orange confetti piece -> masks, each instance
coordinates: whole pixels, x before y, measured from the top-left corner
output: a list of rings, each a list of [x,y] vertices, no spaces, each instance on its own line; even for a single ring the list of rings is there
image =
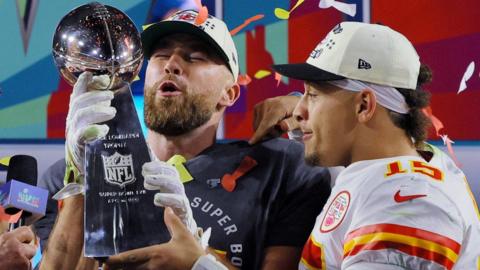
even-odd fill
[[[8,214],[4,213],[4,210],[2,206],[0,206],[0,222],[2,221],[6,221],[8,222],[10,218],[10,215],[6,215]]]
[[[244,86],[248,85],[251,81],[251,78],[247,75],[249,74],[244,74],[246,75],[239,75],[237,82],[240,85]]]
[[[208,13],[208,9],[207,7],[202,5],[201,0],[194,0],[198,10],[198,14],[194,22],[194,24],[198,26],[202,24],[207,20],[209,15]]]
[[[452,144],[454,143],[448,136],[448,135],[444,134],[446,135],[440,135],[444,143],[447,147],[448,152],[454,161],[457,166],[459,167],[463,166],[462,165],[458,160],[454,152]]]
[[[429,105],[429,107],[422,109],[423,113],[430,119],[436,131],[436,135],[439,136],[441,136],[439,132],[440,132],[440,130],[444,128],[444,126],[442,122],[435,116],[433,115],[431,107]]]
[[[277,82],[277,87],[279,86],[282,78],[282,75],[276,72],[275,73],[275,79]]]
[[[17,213],[18,214],[12,215],[10,216],[9,223],[17,223],[21,216],[23,212],[24,211],[21,211]]]
[[[209,15],[208,12],[208,8],[205,6],[204,6],[199,9],[199,12],[195,20],[195,25],[197,25],[197,26],[202,24],[207,20]]]
[[[243,23],[232,30],[231,29],[230,33],[233,37],[235,35],[248,25],[253,22],[261,19],[264,18],[264,14],[258,14],[256,15],[251,17],[245,20],[244,23]]]

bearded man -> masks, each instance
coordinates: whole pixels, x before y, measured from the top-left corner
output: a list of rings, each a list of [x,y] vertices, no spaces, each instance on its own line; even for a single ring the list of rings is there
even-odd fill
[[[240,88],[237,82],[239,69],[236,49],[230,34],[224,22],[211,16],[200,26],[194,24],[197,13],[193,11],[182,11],[163,21],[150,26],[141,34],[145,57],[148,61],[145,82],[145,121],[148,127],[147,142],[156,160],[145,164],[142,171],[146,188],[160,190],[155,199],[155,205],[171,208],[180,219],[176,219],[170,210],[165,211],[165,221],[172,235],[172,240],[168,243],[125,252],[108,260],[109,269],[189,269],[212,269],[208,263],[212,256],[230,268],[253,269],[296,269],[302,248],[315,221],[315,217],[321,210],[330,192],[330,176],[326,169],[307,166],[303,160],[303,146],[299,143],[283,139],[267,140],[253,146],[241,141],[225,144],[216,143],[215,139],[218,126],[226,109],[232,106],[239,97]],[[40,269],[97,269],[93,260],[85,258],[81,252],[83,240],[83,193],[65,199]],[[96,131],[95,139],[104,136],[108,130],[98,124],[114,117],[116,112],[104,101],[110,98],[105,97],[95,104],[87,104],[92,107],[90,115],[76,110],[89,111],[89,106],[80,110],[77,105],[70,107],[69,116],[96,118],[76,130],[66,130],[70,134],[78,134],[82,138],[81,130]],[[162,172],[169,170],[167,161],[175,155],[182,155],[186,161],[183,165],[193,180],[182,184],[178,176],[169,178],[162,182]],[[78,100],[84,95],[91,95],[95,84],[102,79],[83,73],[74,89],[71,99]],[[213,228],[208,250],[199,252],[198,243],[192,241],[192,235],[197,233],[197,226],[204,228]],[[42,178],[53,183],[59,172],[65,171],[65,162],[61,161]],[[67,141],[67,149],[82,149],[83,140]],[[82,175],[83,168],[74,161],[70,161],[78,171],[77,175]],[[83,184],[81,176],[76,184]],[[103,91],[98,91],[94,94],[101,96]]]

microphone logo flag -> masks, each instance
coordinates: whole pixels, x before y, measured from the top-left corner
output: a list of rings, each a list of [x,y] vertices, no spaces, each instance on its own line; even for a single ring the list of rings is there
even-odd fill
[[[105,181],[113,185],[117,185],[122,188],[131,183],[135,182],[133,163],[132,155],[122,155],[117,152],[110,156],[106,156],[102,155],[102,158],[104,170]]]
[[[39,208],[40,206],[40,197],[30,193],[28,188],[24,188],[22,191],[18,192],[17,199],[17,201],[22,203],[26,204],[35,208]]]

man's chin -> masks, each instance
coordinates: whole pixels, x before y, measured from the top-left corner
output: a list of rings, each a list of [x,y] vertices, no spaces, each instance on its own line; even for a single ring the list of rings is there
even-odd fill
[[[314,153],[310,154],[306,154],[305,156],[305,160],[306,164],[310,165],[311,166],[320,166],[320,159],[318,154]]]

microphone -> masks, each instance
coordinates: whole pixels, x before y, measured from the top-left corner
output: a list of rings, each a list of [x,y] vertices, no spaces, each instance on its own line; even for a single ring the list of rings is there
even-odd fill
[[[9,166],[8,166],[6,182],[13,180],[16,180],[32,186],[37,186],[37,162],[35,158],[31,156],[25,155],[15,155],[10,158]],[[23,209],[14,207],[5,208],[5,213],[10,215],[14,215]]]
[[[35,221],[44,216],[48,197],[48,191],[42,188],[36,187],[37,181],[37,163],[34,157],[26,155],[16,155],[12,157],[11,156],[7,173],[7,183],[0,187],[0,202],[6,214],[13,215],[23,210],[22,214],[17,223],[10,223],[9,231],[18,227],[31,224]]]

